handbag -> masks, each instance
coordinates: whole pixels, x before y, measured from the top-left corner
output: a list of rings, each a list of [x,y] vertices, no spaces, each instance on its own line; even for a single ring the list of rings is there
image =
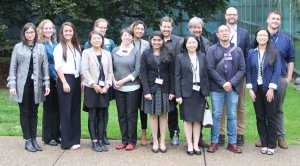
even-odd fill
[[[203,126],[203,127],[208,128],[212,127],[213,126],[213,122],[212,115],[208,102],[206,100],[206,104],[204,113],[203,124],[202,122]]]

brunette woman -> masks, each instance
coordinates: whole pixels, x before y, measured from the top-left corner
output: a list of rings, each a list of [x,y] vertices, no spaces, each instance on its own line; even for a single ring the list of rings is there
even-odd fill
[[[36,136],[38,117],[38,109],[39,103],[45,101],[45,97],[50,93],[50,88],[49,75],[47,54],[44,45],[37,43],[37,33],[35,25],[32,23],[26,23],[23,28],[21,34],[21,42],[16,44],[14,48],[12,53],[9,73],[7,86],[9,87],[10,97],[12,100],[18,102],[20,111],[20,121],[23,134],[23,138],[25,139],[25,149],[30,152],[42,151],[42,148],[38,144],[36,140]]]

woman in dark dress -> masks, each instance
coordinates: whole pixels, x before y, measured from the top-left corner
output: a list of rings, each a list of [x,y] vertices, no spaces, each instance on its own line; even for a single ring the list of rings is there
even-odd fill
[[[92,31],[89,37],[89,43],[92,47],[87,49],[83,50],[82,63],[82,72],[84,79],[83,83],[85,87],[84,90],[84,102],[88,112],[89,112],[88,125],[90,135],[92,142],[92,146],[93,150],[99,152],[108,150],[104,143],[105,121],[105,114],[108,110],[109,102],[108,90],[112,85],[112,78],[113,74],[112,67],[112,61],[110,52],[102,49],[104,39],[100,32]]]
[[[174,109],[170,108],[173,105],[169,103],[174,97],[174,60],[173,55],[164,44],[164,38],[162,33],[158,31],[154,31],[150,38],[151,48],[144,51],[142,55],[141,62],[141,75],[143,87],[143,93],[144,97],[143,104],[143,108],[144,112],[150,114],[150,119],[151,131],[153,139],[153,144],[152,151],[156,154],[159,150],[164,153],[167,151],[165,143],[165,139],[167,128],[167,113]],[[159,143],[158,139],[158,123],[159,121],[160,141]]]
[[[175,88],[176,100],[180,105],[181,119],[184,120],[184,130],[188,146],[187,154],[192,155],[194,154],[201,155],[201,152],[198,146],[199,138],[200,137],[201,123],[203,121],[203,117],[204,113],[206,100],[209,95],[209,83],[207,73],[207,66],[205,56],[200,50],[200,42],[196,36],[189,36],[184,39],[183,46],[183,53],[177,55],[175,65]]]

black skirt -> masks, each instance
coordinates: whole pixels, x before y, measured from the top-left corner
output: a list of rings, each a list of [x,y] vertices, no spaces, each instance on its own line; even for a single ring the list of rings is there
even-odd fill
[[[191,97],[183,98],[183,102],[181,106],[180,104],[180,119],[185,121],[188,122],[192,122],[199,121],[197,122],[203,121],[204,112],[205,108],[205,99],[201,94],[199,91],[194,91],[194,89]]]
[[[108,107],[109,103],[109,96],[108,91],[106,94],[96,93],[94,89],[89,87],[86,87],[85,85],[84,92],[84,100],[83,109],[84,111],[88,111],[87,107],[88,108],[104,107]]]

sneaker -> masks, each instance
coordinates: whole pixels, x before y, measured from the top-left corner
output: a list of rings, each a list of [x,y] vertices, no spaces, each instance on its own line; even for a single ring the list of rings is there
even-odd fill
[[[268,148],[267,153],[267,155],[273,155],[275,151],[275,149],[272,149]]]
[[[221,134],[219,135],[218,144],[220,146],[224,146],[225,142],[225,135]]]
[[[278,139],[278,146],[283,149],[288,149],[288,146],[286,142],[285,143],[285,139]]]
[[[76,150],[80,148],[80,144],[76,144],[74,145],[69,149],[73,150]]]
[[[244,144],[244,139],[243,135],[237,135],[237,145],[239,146],[243,146]]]
[[[207,152],[212,153],[216,152],[218,149],[218,144],[211,143],[207,150]]]
[[[235,144],[231,144],[229,143],[227,147],[227,150],[229,150],[235,153],[242,153],[242,151],[239,146],[238,146]]]

